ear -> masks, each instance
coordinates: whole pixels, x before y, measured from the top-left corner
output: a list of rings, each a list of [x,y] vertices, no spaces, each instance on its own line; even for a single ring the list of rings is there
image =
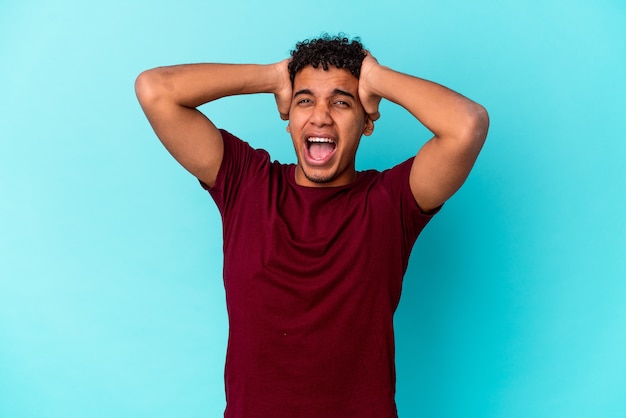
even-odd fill
[[[290,124],[288,123],[286,127],[286,130],[289,134],[290,132]]]
[[[374,123],[372,119],[368,116],[367,115],[364,128],[363,133],[365,136],[369,136],[373,133],[374,129]]]

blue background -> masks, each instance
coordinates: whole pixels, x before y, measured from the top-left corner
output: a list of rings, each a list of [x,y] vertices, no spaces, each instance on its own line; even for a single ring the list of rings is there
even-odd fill
[[[424,231],[414,250],[397,316],[398,407],[402,417],[557,417],[622,418],[626,416],[626,169],[626,4],[620,0],[388,1],[249,2],[238,0],[219,2],[180,0],[171,4],[143,1],[26,1],[0,2],[0,417],[218,417],[224,406],[222,374],[227,328],[221,272],[221,231],[219,215],[208,195],[161,147],[136,102],[132,85],[139,71],[156,66],[200,61],[269,63],[285,58],[295,42],[327,31],[359,36],[382,64],[445,84],[486,106],[493,121],[486,146],[466,184]],[[288,163],[294,160],[291,143],[270,94],[226,99],[203,107],[214,121]],[[384,101],[374,135],[363,140],[357,167],[386,168],[412,155],[430,135],[400,107]]]

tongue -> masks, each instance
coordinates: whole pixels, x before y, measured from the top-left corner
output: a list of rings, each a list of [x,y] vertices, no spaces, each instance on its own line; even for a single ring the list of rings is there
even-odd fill
[[[322,160],[326,158],[334,149],[334,144],[328,143],[322,142],[324,143],[311,143],[309,148],[309,152],[312,158],[316,160]]]

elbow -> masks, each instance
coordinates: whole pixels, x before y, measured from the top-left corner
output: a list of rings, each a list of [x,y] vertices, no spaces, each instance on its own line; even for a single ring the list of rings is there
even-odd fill
[[[477,117],[478,121],[477,125],[480,132],[484,141],[487,135],[490,123],[489,115],[486,109],[482,106],[478,104],[479,110],[475,113],[477,113],[476,119]]]
[[[466,128],[463,137],[469,142],[480,149],[486,140],[490,122],[487,110],[482,106],[476,103],[473,103],[467,114]]]
[[[137,76],[134,87],[137,98],[142,106],[143,107],[147,106],[157,101],[162,94],[161,81],[157,69],[145,70]]]

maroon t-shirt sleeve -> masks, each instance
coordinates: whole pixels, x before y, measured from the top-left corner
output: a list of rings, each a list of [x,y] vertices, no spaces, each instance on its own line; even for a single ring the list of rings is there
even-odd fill
[[[220,130],[224,145],[224,153],[221,165],[214,186],[210,187],[201,181],[200,182],[203,188],[209,191],[222,215],[235,203],[242,187],[246,187],[242,180],[256,174],[263,175],[270,161],[269,154],[263,150],[255,150],[247,143],[234,136],[225,130]]]
[[[393,313],[399,301],[403,277],[413,242],[432,215],[420,212],[410,190],[409,179],[412,159],[381,173],[373,171],[360,173],[353,185],[333,188],[305,188],[294,183],[292,167],[271,163],[267,152],[254,149],[225,131],[221,131],[224,141],[224,157],[213,188],[208,188],[222,215],[224,226],[224,280],[230,325],[225,375],[227,403],[226,417],[270,416],[278,418],[300,416],[397,417],[394,399],[395,380],[393,326]]]
[[[381,181],[393,200],[399,202],[402,221],[404,231],[403,236],[405,243],[404,248],[410,253],[414,243],[420,233],[433,216],[438,213],[442,206],[425,214],[417,204],[414,198],[411,190],[409,181],[411,168],[413,163],[413,157],[400,164],[383,172]]]

